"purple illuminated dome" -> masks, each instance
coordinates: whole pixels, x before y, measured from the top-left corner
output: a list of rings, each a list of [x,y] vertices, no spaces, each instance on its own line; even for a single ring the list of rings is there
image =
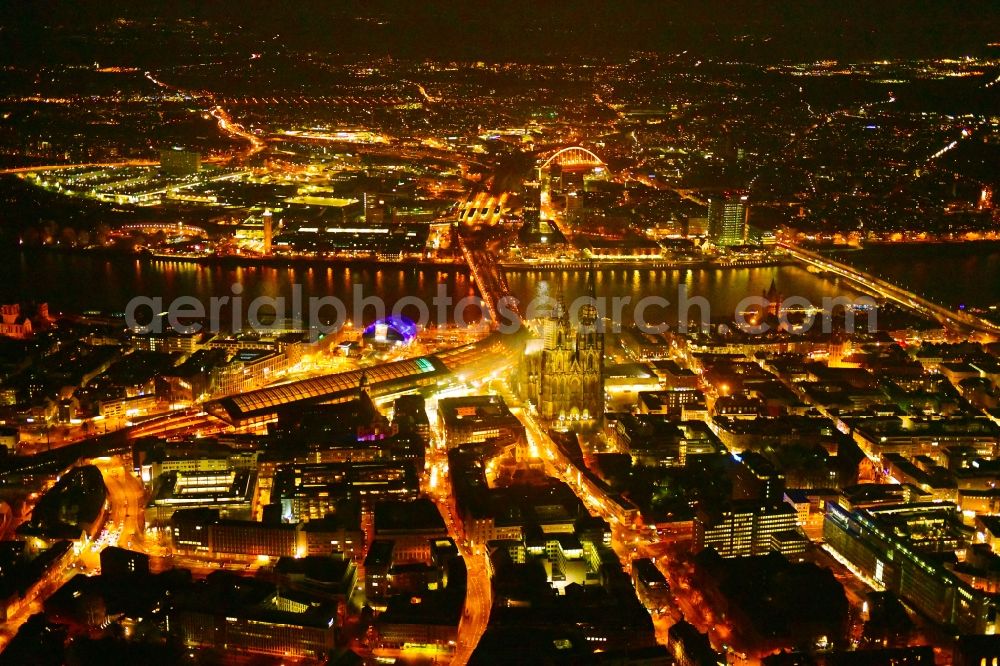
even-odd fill
[[[416,324],[410,318],[391,316],[376,321],[366,327],[363,333],[363,339],[366,344],[373,343],[379,345],[406,345],[416,336],[417,330]]]

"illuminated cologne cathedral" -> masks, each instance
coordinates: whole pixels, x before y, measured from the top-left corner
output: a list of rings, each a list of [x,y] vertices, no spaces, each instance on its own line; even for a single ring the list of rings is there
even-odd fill
[[[604,410],[604,384],[603,375],[604,335],[598,329],[597,309],[591,304],[581,309],[579,325],[574,326],[561,304],[541,323],[541,335],[528,343],[518,375],[518,383],[522,396],[536,406],[539,414],[544,420],[585,421],[602,418]]]

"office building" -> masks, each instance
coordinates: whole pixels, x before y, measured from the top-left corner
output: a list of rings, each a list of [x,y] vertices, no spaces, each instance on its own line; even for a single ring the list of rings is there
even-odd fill
[[[293,524],[221,519],[219,511],[211,509],[188,509],[174,512],[170,522],[170,532],[174,548],[178,551],[215,556],[278,557],[335,556],[345,559],[358,559],[364,554],[365,538],[359,524],[360,516],[331,516],[325,519]]]
[[[274,566],[276,581],[280,589],[303,594],[316,599],[336,604],[338,620],[346,619],[357,584],[358,570],[357,564],[350,560],[337,557],[317,556],[308,556],[300,558],[281,557]]]
[[[212,471],[167,472],[154,479],[150,499],[146,509],[146,518],[153,524],[162,524],[169,520],[174,511],[181,509],[200,508],[219,509],[225,518],[242,519],[249,518],[257,488],[257,472],[248,470],[214,470]]]
[[[337,511],[337,507],[343,499],[356,500],[366,506],[379,499],[387,498],[406,499],[416,498],[419,491],[419,479],[411,461],[397,462],[292,464],[280,465],[275,472],[271,500],[281,504],[281,518],[288,522],[301,521],[322,518]]]
[[[170,176],[188,176],[197,173],[201,168],[201,156],[199,152],[186,150],[180,147],[174,147],[160,150],[160,170],[162,174]]]
[[[449,449],[464,444],[498,441],[506,445],[513,445],[525,441],[524,428],[518,418],[511,413],[502,397],[493,395],[441,399],[437,406],[444,425],[446,445]]]
[[[394,545],[391,540],[374,540],[369,548],[368,553],[364,561],[365,581],[365,595],[370,600],[380,600],[388,596],[388,579],[389,571],[392,565],[392,560]]]
[[[450,589],[425,593],[419,596],[398,595],[391,598],[377,620],[378,644],[384,648],[397,650],[419,646],[428,653],[449,653],[455,649],[458,637],[458,627],[462,617],[463,599]]]
[[[278,379],[287,368],[289,359],[286,354],[266,349],[244,349],[239,351],[225,364],[217,367],[213,373],[214,394],[220,396],[245,393]]]
[[[218,511],[210,509],[189,509],[174,512],[169,524],[174,548],[178,551],[213,555],[282,557],[303,555],[305,550],[299,544],[298,526],[284,523],[271,524],[247,520],[235,520],[221,519]]]
[[[300,523],[299,549],[309,555],[335,555],[354,560],[359,559],[364,555],[366,544],[365,534],[361,527],[360,509],[356,512],[344,510],[321,519]]]
[[[272,583],[234,576],[218,576],[205,579],[176,599],[170,613],[171,623],[188,647],[205,647],[281,657],[303,657],[323,660],[334,647],[336,604],[320,602],[289,590],[278,590]]]
[[[641,413],[637,414],[624,414],[617,420],[613,434],[614,442],[620,452],[629,454],[636,463],[648,466],[684,466],[691,456],[720,454],[726,450],[705,423],[697,421],[673,421],[670,416],[660,413]]]
[[[973,578],[987,578],[987,572],[977,567],[968,555],[972,550],[967,542],[969,531],[963,527],[957,507],[949,503],[908,503],[850,509],[838,503],[828,501],[823,530],[826,543],[866,576],[909,603],[925,616],[957,633],[972,634],[995,633],[997,626],[998,594],[972,582]],[[948,564],[945,555],[951,553],[958,564]],[[959,557],[965,552],[965,562]]]
[[[772,504],[753,501],[737,501],[722,511],[713,512],[699,510],[693,521],[694,551],[698,552],[707,548],[714,548],[723,558],[731,558],[763,555],[775,550],[788,554],[804,550],[808,541],[797,529],[797,513],[789,504],[782,502]],[[772,536],[781,535],[776,543]],[[788,538],[782,533],[789,533]]]
[[[449,537],[447,527],[437,507],[431,499],[420,498],[408,501],[386,500],[374,504],[374,537],[379,540],[390,540],[394,542],[393,557],[394,563],[429,561],[431,544],[436,540]]]
[[[393,418],[392,423],[397,433],[418,435],[425,443],[430,441],[431,432],[429,420],[423,396],[415,393],[401,396],[395,400],[393,410]]]
[[[719,246],[732,246],[745,244],[746,237],[748,209],[747,204],[747,196],[735,193],[728,192],[710,198],[708,209],[708,237],[710,241]]]

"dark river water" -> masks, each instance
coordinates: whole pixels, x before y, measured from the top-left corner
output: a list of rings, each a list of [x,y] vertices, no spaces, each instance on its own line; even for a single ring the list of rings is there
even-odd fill
[[[165,308],[176,298],[192,296],[207,304],[212,297],[233,297],[238,290],[245,305],[258,297],[285,297],[289,315],[293,291],[298,289],[305,306],[311,297],[335,297],[343,302],[351,320],[362,298],[381,297],[388,313],[403,297],[431,304],[436,296],[445,295],[456,301],[474,293],[472,281],[463,268],[401,267],[397,266],[298,264],[292,266],[209,264],[98,254],[22,250],[0,255],[0,302],[45,301],[54,312],[77,313],[87,311],[122,312],[134,297],[160,298]],[[711,304],[711,317],[730,316],[744,297],[763,293],[774,282],[784,296],[801,296],[819,305],[824,297],[854,294],[845,285],[792,265],[772,267],[662,270],[614,269],[595,272],[593,292],[610,303],[613,296],[630,300],[621,307],[626,318],[631,317],[636,303],[651,295],[661,299],[647,305],[644,315],[648,321],[669,321],[677,318],[678,288],[685,288],[688,297],[702,296]],[[540,295],[562,298],[567,304],[591,291],[586,271],[512,271],[507,276],[513,294],[524,302]],[[369,322],[377,311],[371,305],[365,307],[361,318]],[[454,321],[454,307],[447,307],[447,321]],[[402,312],[412,317],[417,312],[410,307]],[[429,311],[437,317],[438,308],[430,304]]]
[[[0,252],[0,302],[46,301],[55,312],[123,311],[134,297],[160,297],[165,307],[177,297],[193,296],[207,304],[212,297],[233,296],[236,284],[245,305],[257,297],[285,297],[289,315],[293,291],[298,290],[305,305],[310,297],[335,297],[343,302],[350,319],[358,310],[359,298],[382,297],[387,314],[403,297],[431,304],[436,296],[445,295],[456,301],[475,292],[472,282],[463,267],[412,267],[305,263],[288,266],[266,265],[203,264],[113,255],[12,249]],[[681,287],[689,298],[702,296],[710,303],[712,317],[730,317],[744,297],[760,295],[773,281],[784,297],[798,296],[820,306],[824,297],[856,296],[847,284],[832,277],[814,274],[794,265],[746,268],[699,268],[664,270],[610,269],[594,272],[593,294],[609,302],[615,297],[629,300],[621,307],[626,320],[641,299],[652,296],[662,299],[647,304],[644,314],[648,321],[676,321]],[[1000,243],[981,244],[936,244],[871,246],[863,250],[842,252],[838,256],[843,260],[946,303],[986,306],[1000,302]],[[539,295],[562,299],[567,304],[592,292],[587,273],[578,271],[510,271],[507,279],[514,295],[525,302]],[[368,304],[360,317],[369,322],[378,311]],[[446,321],[454,321],[454,307],[448,306]],[[413,316],[418,313],[410,306],[402,312]],[[429,310],[437,317],[437,307],[429,304]]]
[[[860,251],[847,251],[836,254],[839,259],[957,309],[961,305],[984,307],[1000,303],[1000,242],[978,242],[974,243],[927,243],[870,245]]]

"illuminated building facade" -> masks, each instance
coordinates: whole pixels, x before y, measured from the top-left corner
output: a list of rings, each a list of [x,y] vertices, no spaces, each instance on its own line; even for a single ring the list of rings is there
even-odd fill
[[[201,156],[199,152],[186,150],[179,147],[173,147],[160,151],[160,170],[164,175],[181,176],[191,175],[198,172],[201,168]]]
[[[144,415],[155,410],[157,403],[156,395],[144,395],[103,401],[98,402],[98,414],[107,419],[112,420]]]
[[[294,557],[301,553],[298,543],[298,534],[297,525],[285,524],[269,524],[252,521],[224,520],[212,525],[210,531],[210,552],[222,555],[248,555],[287,556]]]
[[[146,517],[153,523],[167,522],[177,509],[204,508],[219,509],[226,518],[242,519],[249,517],[257,486],[257,472],[250,470],[220,470],[222,471],[168,472],[153,480],[152,498],[146,508]]]
[[[367,505],[379,499],[389,498],[404,499],[416,498],[419,491],[419,479],[413,465],[409,462],[339,463],[325,463],[280,465],[275,472],[272,495],[272,501],[281,503],[281,515],[285,521],[296,521],[322,518],[336,510],[341,499],[355,499]]]
[[[913,605],[921,613],[935,622],[965,634],[996,633],[998,595],[975,586],[946,566],[942,553],[965,548],[956,506],[946,503],[897,504],[883,507],[851,510],[833,502],[828,502],[823,531],[826,543],[866,576]]]
[[[616,421],[613,433],[613,439],[620,452],[629,454],[635,462],[643,465],[664,467],[685,465],[690,456],[720,454],[726,450],[705,423],[694,421],[675,421],[666,414],[640,414],[622,414]]]
[[[246,653],[265,654],[286,657],[324,658],[334,647],[336,604],[315,602],[290,591],[277,592],[272,584],[258,582],[243,582],[211,581],[204,584],[178,601],[176,610],[172,611],[173,623],[188,647],[204,646]]]
[[[427,498],[420,498],[410,501],[382,501],[374,504],[374,535],[376,539],[394,541],[393,561],[396,565],[400,563],[429,561],[431,556],[431,544],[438,539],[448,538],[448,530],[435,504]]]
[[[32,317],[22,312],[21,304],[0,304],[0,336],[21,339],[31,338],[36,328],[45,328],[51,324],[53,320],[49,314],[48,305],[44,303],[37,306],[36,311]]]
[[[262,215],[263,233],[263,240],[262,253],[266,255],[271,255],[273,236],[273,213],[269,210],[265,210]]]
[[[439,410],[444,426],[446,444],[449,449],[463,444],[480,443],[492,440],[498,440],[510,445],[525,441],[524,428],[519,419],[511,413],[501,396],[487,395],[443,399],[439,401]]]
[[[773,535],[789,532],[797,535],[797,512],[787,503],[768,504],[755,502],[734,502],[730,508],[716,513],[699,511],[693,522],[694,551],[698,552],[706,548],[713,548],[724,558],[731,558],[764,555],[774,550],[798,552],[805,548],[805,536],[798,539],[772,539]]]
[[[580,327],[573,327],[567,314],[561,309],[542,322],[542,338],[529,345],[523,358],[518,379],[523,397],[535,404],[542,419],[569,421],[600,419],[604,413],[604,335],[596,329],[596,308],[581,312]]]
[[[733,193],[726,193],[719,196],[714,196],[709,200],[708,219],[708,238],[717,245],[724,246],[742,245],[746,242],[747,220],[747,196]]]
[[[342,519],[335,517],[293,524],[260,522],[248,520],[221,520],[218,511],[208,508],[176,511],[170,520],[170,530],[173,546],[178,551],[214,556],[281,557],[325,556],[336,555],[349,559],[358,559],[364,553],[365,539],[358,520]]]
[[[214,375],[215,394],[220,396],[241,393],[255,389],[264,384],[274,380],[288,368],[288,357],[284,354],[263,349],[252,349],[238,351],[229,363],[218,368]]]

